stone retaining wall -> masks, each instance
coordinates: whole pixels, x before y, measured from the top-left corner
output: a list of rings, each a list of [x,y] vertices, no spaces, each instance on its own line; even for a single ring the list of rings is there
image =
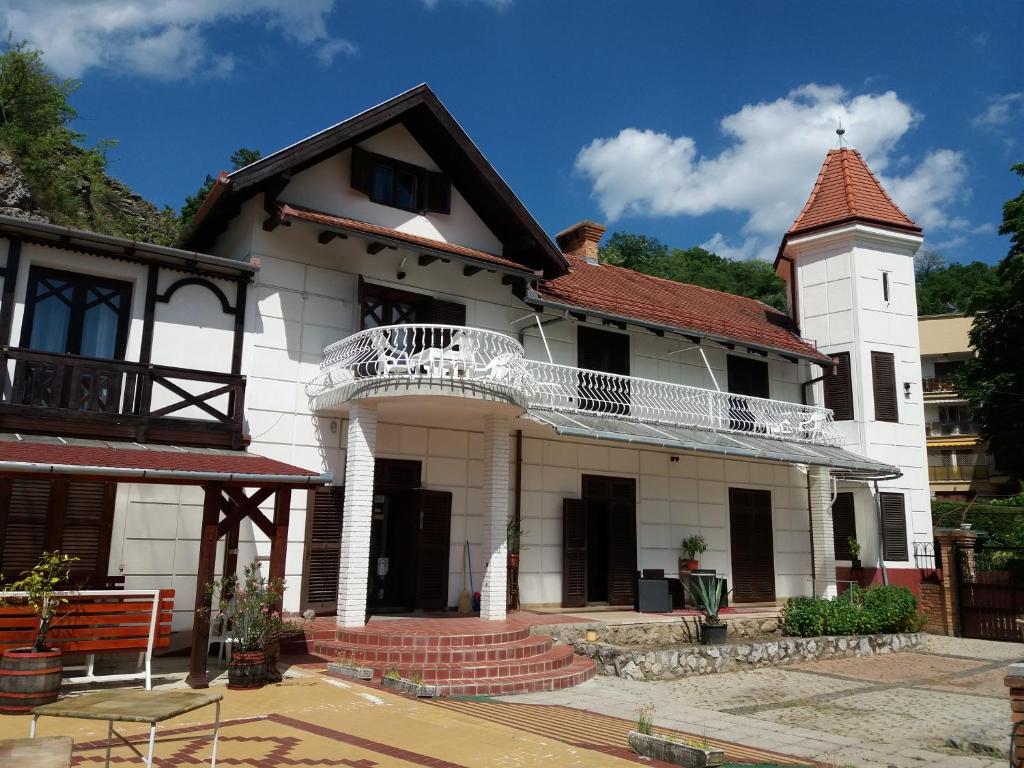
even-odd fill
[[[921,647],[926,636],[922,633],[804,638],[786,637],[745,642],[734,642],[716,646],[686,645],[681,644],[676,647],[624,647],[607,642],[590,642],[577,638],[570,641],[576,653],[598,661],[598,673],[636,680],[670,680],[688,676],[736,671],[834,657],[855,657],[889,653]],[[603,635],[608,626],[597,630]]]
[[[597,643],[629,647],[658,648],[699,642],[699,626],[702,620],[698,615],[670,622],[636,622],[606,625],[598,622],[574,624],[538,625],[531,628],[532,633],[551,635],[556,641],[572,644],[585,638],[587,630],[597,631]],[[737,641],[744,639],[765,639],[773,635],[778,636],[779,622],[777,617],[747,618],[723,617],[727,626],[727,636]]]

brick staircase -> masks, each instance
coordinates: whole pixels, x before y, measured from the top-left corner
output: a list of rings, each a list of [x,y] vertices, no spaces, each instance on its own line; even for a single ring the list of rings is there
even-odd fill
[[[596,665],[592,660],[576,656],[571,646],[554,644],[549,635],[531,634],[529,621],[489,622],[474,618],[426,619],[374,620],[364,628],[350,629],[328,627],[321,624],[314,630],[311,645],[314,654],[329,661],[342,660],[375,669],[375,680],[394,667],[404,678],[418,673],[425,682],[437,685],[444,696],[487,696],[559,689],[573,686],[593,677]]]

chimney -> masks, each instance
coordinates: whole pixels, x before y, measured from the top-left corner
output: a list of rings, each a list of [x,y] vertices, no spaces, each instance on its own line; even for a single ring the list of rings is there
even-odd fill
[[[567,255],[582,259],[591,264],[599,264],[599,243],[606,230],[606,226],[590,220],[584,220],[577,223],[556,235],[556,241],[562,252]]]

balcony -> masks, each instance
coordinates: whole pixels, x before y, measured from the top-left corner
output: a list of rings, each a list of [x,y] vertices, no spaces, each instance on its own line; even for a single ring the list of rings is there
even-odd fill
[[[956,392],[953,382],[955,378],[947,376],[945,377],[928,377],[922,379],[922,389],[925,394],[952,393]]]
[[[978,432],[976,424],[972,421],[968,420],[960,421],[938,421],[930,422],[925,425],[927,437],[933,438],[953,436],[976,436]]]
[[[4,347],[2,354],[5,379],[0,406],[0,431],[57,434],[66,437],[113,439],[237,449],[242,448],[245,376]]]
[[[940,483],[947,482],[972,482],[978,480],[990,480],[990,470],[987,464],[958,464],[954,466],[944,465],[940,466],[932,465],[928,467],[930,482]]]
[[[319,375],[305,388],[317,412],[333,408],[355,399],[411,394],[442,394],[502,400],[525,409],[533,408],[570,414],[609,416],[639,423],[692,427],[719,432],[750,434],[821,445],[840,446],[842,441],[828,409],[582,369],[527,359],[520,343],[503,334],[475,328],[433,325],[399,325],[364,330],[326,348]]]

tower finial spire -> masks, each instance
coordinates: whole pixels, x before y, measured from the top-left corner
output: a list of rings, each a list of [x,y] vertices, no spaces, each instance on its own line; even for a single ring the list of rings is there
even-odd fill
[[[844,137],[846,130],[842,124],[841,117],[837,117],[837,127],[835,132],[838,138],[838,144],[839,148],[843,148],[846,145]]]

